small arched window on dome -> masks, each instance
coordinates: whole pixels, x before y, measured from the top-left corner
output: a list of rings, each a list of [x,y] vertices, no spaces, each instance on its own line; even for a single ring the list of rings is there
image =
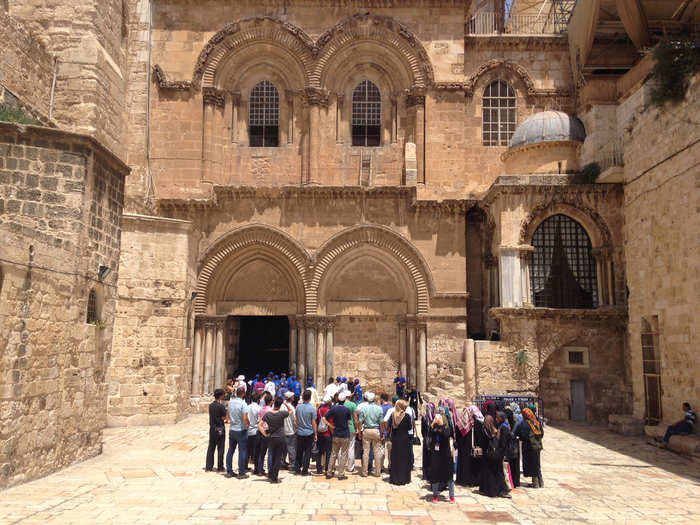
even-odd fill
[[[270,81],[264,80],[255,85],[251,91],[249,105],[249,145],[252,147],[277,147],[279,144],[279,93],[276,87]]]
[[[351,117],[352,133],[352,146],[380,146],[381,124],[381,97],[380,92],[376,85],[370,81],[364,80],[357,85],[353,91],[352,100],[352,113]]]
[[[90,290],[88,297],[86,316],[86,323],[90,324],[94,324],[98,321],[97,300],[97,295],[94,288]]]
[[[531,256],[530,271],[534,307],[586,309],[596,308],[599,302],[597,285],[596,262],[592,254],[592,248],[590,239],[584,228],[576,221],[565,215],[557,214],[543,221],[534,232],[532,242],[534,250]]]
[[[502,80],[496,80],[487,86],[484,92],[482,107],[482,137],[484,146],[507,146],[517,126],[517,99],[515,91],[510,84]]]

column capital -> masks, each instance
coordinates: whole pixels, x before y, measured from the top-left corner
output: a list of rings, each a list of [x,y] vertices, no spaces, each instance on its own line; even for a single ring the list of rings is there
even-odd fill
[[[322,89],[314,87],[306,87],[304,90],[304,102],[309,106],[320,106],[327,107],[329,103],[329,95],[327,90]]]
[[[200,327],[204,326],[208,327],[212,327],[224,324],[228,316],[201,315],[195,317],[195,327]]]
[[[213,105],[221,107],[225,106],[225,91],[212,87],[204,87],[202,90],[203,96],[203,100],[205,105]]]
[[[239,92],[230,92],[229,95],[233,104],[236,105],[240,104],[241,98],[241,93]]]

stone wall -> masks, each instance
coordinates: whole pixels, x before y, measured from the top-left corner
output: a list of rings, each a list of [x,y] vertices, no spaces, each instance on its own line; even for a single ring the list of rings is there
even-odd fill
[[[625,359],[626,353],[625,331],[626,319],[624,313],[609,309],[587,310],[523,309],[498,308],[491,312],[500,321],[502,339],[495,350],[488,353],[476,350],[479,394],[511,392],[537,395],[541,398],[544,416],[553,419],[569,419],[570,380],[583,380],[585,384],[587,421],[606,423],[608,416],[629,408],[631,403],[631,391]],[[588,367],[571,367],[565,363],[567,347],[586,350]],[[488,377],[501,376],[497,382],[491,382]],[[491,344],[488,350],[494,350]]]
[[[115,284],[118,276],[120,223],[123,201],[124,179],[128,169],[97,143],[86,137],[47,128],[27,127],[1,123],[0,128],[0,233],[3,249],[1,257],[0,302],[0,395],[0,488],[38,477],[100,452],[106,400],[105,372],[109,362],[115,307]],[[88,296],[92,289],[96,295],[96,324],[88,324],[86,315]],[[98,275],[100,265],[112,270],[101,280]]]
[[[190,222],[129,214],[124,216],[122,240],[121,269],[118,291],[118,312],[114,333],[112,358],[108,373],[107,424],[116,426],[172,423],[180,419],[188,410],[191,379],[191,340],[192,292],[193,288],[191,264],[194,260],[196,245],[190,235]]]
[[[658,316],[658,348],[661,362],[662,414],[664,421],[671,422],[678,420],[682,403],[688,401],[696,408],[700,403],[700,391],[697,373],[697,349],[700,343],[700,275],[697,270],[700,244],[700,175],[698,170],[700,131],[696,117],[700,112],[700,77],[696,76],[689,89],[686,100],[679,104],[655,108],[648,105],[648,86],[644,86],[632,97],[624,112],[620,111],[619,129],[624,132],[625,189],[624,208],[626,221],[624,229],[627,284],[629,291],[629,332],[631,378],[634,389],[634,416],[641,419],[645,413],[645,394],[643,378],[641,335],[642,319]]]
[[[50,53],[58,58],[53,118],[62,128],[94,136],[106,147],[121,157],[125,157],[123,142],[125,134],[125,53],[127,38],[126,13],[123,9],[124,3],[120,0],[76,0],[64,2],[46,2],[42,0],[13,0],[9,5],[9,15],[23,24],[37,41]],[[34,89],[30,78],[23,78],[27,92]],[[46,82],[36,84],[41,88]]]
[[[35,39],[19,21],[0,11],[0,41],[4,43],[0,48],[0,63],[2,67],[0,71],[0,104],[17,105],[26,109],[31,116],[40,120],[47,121],[49,115],[54,64],[54,59],[44,46]]]

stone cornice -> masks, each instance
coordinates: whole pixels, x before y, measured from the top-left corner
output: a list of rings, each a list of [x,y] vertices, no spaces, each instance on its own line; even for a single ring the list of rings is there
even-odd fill
[[[466,35],[464,39],[465,44],[465,48],[491,49],[498,50],[520,50],[524,51],[554,49],[563,50],[568,49],[568,39],[566,35],[543,35],[497,34],[495,35]]]
[[[573,148],[580,148],[584,143],[577,141],[558,140],[560,141],[547,141],[530,144],[527,144],[504,151],[501,155],[501,162],[506,160],[515,154],[527,151],[548,149],[553,147],[566,146],[570,146]]]
[[[225,91],[210,87],[204,87],[202,90],[204,104],[214,105],[222,108],[225,104]]]
[[[192,82],[188,80],[181,80],[177,81],[169,80],[165,72],[157,63],[152,69],[153,78],[161,89],[186,90],[190,90],[193,86]]]
[[[603,307],[595,309],[565,309],[543,308],[508,308],[498,307],[489,309],[489,315],[497,319],[512,318],[522,318],[538,320],[571,321],[599,321],[608,324],[617,324],[624,325],[627,319],[627,310],[611,307]]]

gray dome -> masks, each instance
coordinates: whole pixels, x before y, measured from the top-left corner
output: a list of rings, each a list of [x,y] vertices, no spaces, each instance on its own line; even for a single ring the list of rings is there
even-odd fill
[[[510,142],[509,149],[531,144],[555,141],[571,141],[584,142],[586,135],[585,130],[583,125],[579,119],[566,113],[558,111],[543,111],[535,114],[526,119],[523,123],[518,126],[514,133]]]

